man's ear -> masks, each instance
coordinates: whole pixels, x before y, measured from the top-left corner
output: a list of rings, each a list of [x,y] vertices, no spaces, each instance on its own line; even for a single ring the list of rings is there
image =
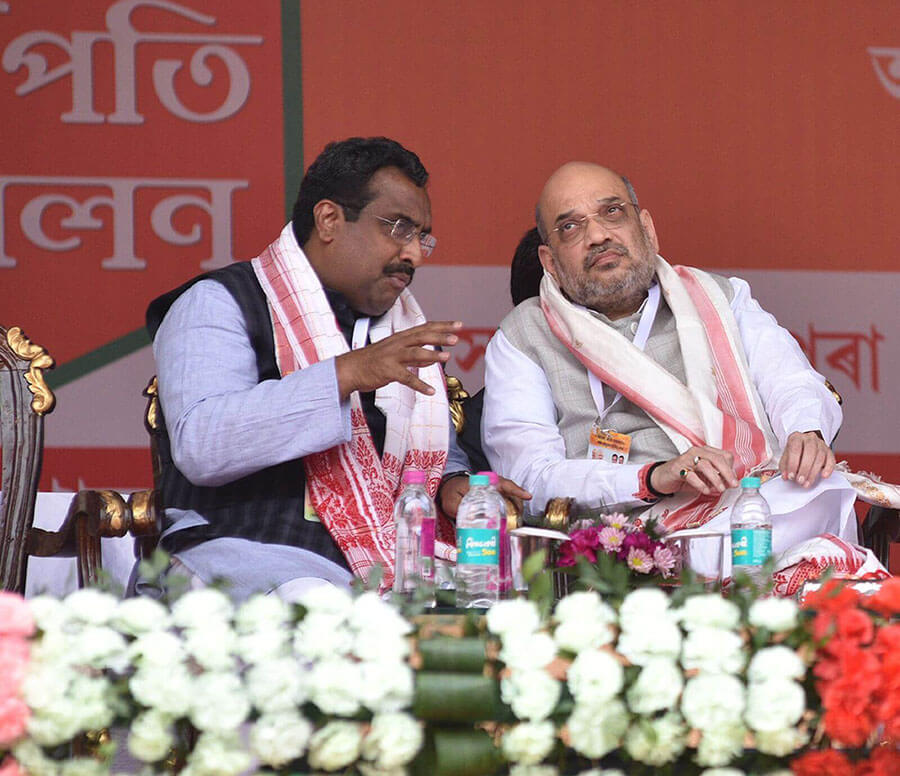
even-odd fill
[[[313,209],[314,225],[319,239],[324,243],[329,243],[334,239],[340,226],[345,220],[343,209],[336,203],[328,199],[323,199],[316,203]]]
[[[653,221],[649,212],[645,209],[640,212],[640,221],[645,233],[649,239],[654,253],[659,253],[659,245]]]
[[[556,273],[556,268],[555,261],[551,249],[545,244],[538,245],[538,255],[541,263],[545,271],[558,281],[558,277]]]

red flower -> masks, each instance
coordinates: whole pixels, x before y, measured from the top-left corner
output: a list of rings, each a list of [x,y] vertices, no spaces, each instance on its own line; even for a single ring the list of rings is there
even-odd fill
[[[791,767],[795,776],[854,776],[854,767],[844,754],[832,749],[808,752],[793,761]]]
[[[848,609],[838,613],[836,620],[836,637],[862,644],[870,644],[874,635],[874,625],[869,615],[858,609]]]
[[[863,605],[887,617],[894,615],[900,614],[900,577],[892,577],[882,582],[880,589],[875,593],[863,599]]]
[[[818,590],[810,592],[803,603],[804,608],[825,612],[836,613],[855,606],[860,597],[859,593],[851,587],[838,580],[829,580]]]
[[[868,759],[857,763],[856,776],[897,776],[900,772],[900,752],[886,746],[874,748]]]

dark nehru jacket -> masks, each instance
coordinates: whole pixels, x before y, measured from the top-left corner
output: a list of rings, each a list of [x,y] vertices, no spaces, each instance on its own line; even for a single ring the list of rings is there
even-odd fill
[[[303,518],[305,474],[301,458],[284,462],[221,486],[209,487],[193,485],[174,465],[164,414],[165,408],[161,406],[161,428],[159,440],[162,501],[165,508],[195,511],[208,521],[208,525],[190,527],[166,536],[161,544],[165,550],[174,553],[209,539],[221,537],[243,538],[268,543],[296,546],[312,551],[346,568],[348,563],[323,524]],[[179,296],[200,280],[212,279],[226,287],[240,308],[256,358],[259,382],[281,378],[276,363],[272,324],[265,295],[249,262],[239,262],[194,278],[178,288],[154,300],[148,308],[146,319],[150,337],[154,337],[167,311]],[[360,394],[363,409],[379,455],[383,452],[386,420],[382,412],[374,405],[374,391]],[[345,339],[349,342],[357,315],[340,294],[326,289],[326,295]]]

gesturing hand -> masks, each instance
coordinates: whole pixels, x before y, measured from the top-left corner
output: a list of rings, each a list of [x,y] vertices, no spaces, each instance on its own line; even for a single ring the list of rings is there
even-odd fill
[[[818,477],[828,478],[834,470],[835,464],[835,457],[830,448],[816,431],[794,432],[789,435],[785,449],[779,463],[779,469],[784,477],[789,480],[795,480],[798,484],[807,488],[814,484]]]
[[[657,492],[671,494],[687,489],[708,495],[712,493],[721,493],[728,488],[737,487],[738,483],[733,464],[733,456],[730,452],[707,446],[693,446],[681,455],[656,467],[651,473],[650,484]]]
[[[335,361],[340,396],[343,401],[354,391],[365,392],[375,390],[395,381],[402,383],[421,393],[432,395],[435,389],[419,379],[415,372],[418,368],[449,360],[449,353],[428,349],[424,346],[453,346],[458,340],[456,333],[463,325],[459,322],[429,322],[394,334],[378,342],[338,356]]]

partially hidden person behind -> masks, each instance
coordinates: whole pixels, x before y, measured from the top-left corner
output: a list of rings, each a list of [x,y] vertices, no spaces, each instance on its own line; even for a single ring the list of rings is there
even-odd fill
[[[165,527],[160,546],[173,555],[172,570],[199,586],[221,579],[236,600],[255,592],[273,592],[292,601],[309,588],[325,584],[347,586],[355,576],[367,580],[378,565],[385,570],[381,589],[388,589],[393,576],[394,532],[392,509],[405,468],[425,470],[429,491],[452,519],[464,488],[462,476],[471,466],[455,442],[441,369],[458,337],[459,321],[428,322],[408,288],[417,269],[435,248],[426,169],[416,155],[391,139],[353,138],[329,144],[306,171],[289,225],[258,257],[202,275],[153,301],[146,314],[157,366],[164,427],[161,451]],[[439,527],[438,555],[454,556],[452,524]],[[453,482],[452,494],[446,499],[442,485]]]

